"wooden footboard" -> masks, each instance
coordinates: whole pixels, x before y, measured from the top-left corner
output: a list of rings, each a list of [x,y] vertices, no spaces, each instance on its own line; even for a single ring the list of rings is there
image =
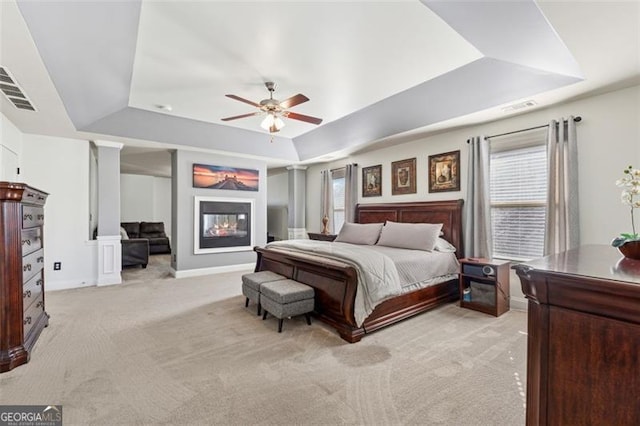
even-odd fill
[[[452,280],[395,297],[384,302],[377,306],[361,327],[356,326],[354,315],[354,308],[357,285],[357,274],[355,269],[340,262],[323,259],[315,256],[288,252],[281,250],[256,247],[257,257],[256,271],[269,270],[308,285],[315,289],[315,314],[322,321],[335,328],[343,339],[352,343],[359,341],[365,334],[397,322],[458,298],[457,280]],[[462,200],[408,203],[357,205],[356,216],[359,223],[383,222],[387,220],[410,223],[443,223],[444,237],[457,248],[457,256],[462,258],[462,227],[461,222]]]
[[[301,254],[294,254],[278,250],[255,247],[258,256],[255,271],[269,270],[313,287],[315,291],[315,314],[322,321],[334,327],[345,340],[352,342],[358,341],[364,333],[364,328],[357,327],[353,315],[356,290],[357,286],[357,274],[354,268],[340,263]]]

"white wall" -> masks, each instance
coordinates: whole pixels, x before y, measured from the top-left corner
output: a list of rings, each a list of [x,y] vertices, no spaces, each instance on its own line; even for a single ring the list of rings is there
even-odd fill
[[[287,206],[289,201],[289,193],[288,189],[289,183],[288,171],[286,169],[282,169],[278,174],[270,174],[267,180],[267,186],[268,190],[267,195],[267,204],[270,206]]]
[[[122,222],[163,222],[165,226],[165,231],[167,235],[171,236],[171,179],[169,178],[129,174],[120,174],[121,213],[120,218]]]
[[[352,156],[344,160],[312,166],[307,169],[307,195],[306,221],[308,232],[320,232],[322,228],[320,209],[320,204],[321,170],[338,168],[350,163],[358,163],[358,202],[363,204],[378,203],[445,200],[465,198],[466,186],[466,171],[467,167],[466,148],[467,133],[448,136],[448,134],[426,139],[422,139],[361,154]],[[428,156],[461,149],[461,191],[428,194]],[[412,158],[416,158],[417,194],[392,195],[391,178],[391,162]],[[382,196],[362,198],[361,188],[362,168],[382,164]]]
[[[36,135],[23,134],[22,169],[21,180],[30,185],[49,193],[45,208],[44,240],[45,244],[45,283],[47,290],[51,290],[94,285],[97,272],[95,263],[96,255],[95,242],[89,240],[89,142],[77,140]],[[53,271],[53,262],[62,262],[61,271]]]
[[[358,163],[360,168],[382,163],[383,196],[362,198],[359,190],[359,203],[421,201],[466,198],[467,162],[468,151],[466,141],[471,136],[497,134],[546,124],[552,119],[579,114],[584,120],[577,125],[579,159],[580,235],[582,244],[607,244],[622,231],[630,231],[629,210],[620,203],[620,192],[613,182],[621,176],[623,168],[631,164],[640,168],[640,86],[579,100],[502,120],[452,131],[390,147],[352,156],[346,159],[326,164],[314,165],[307,170],[307,229],[315,233],[321,229],[320,204],[320,170],[336,168],[352,162]],[[461,149],[461,191],[428,194],[428,156]],[[391,161],[417,157],[417,195],[391,196]],[[516,306],[525,304],[517,277],[513,274],[511,284],[512,301]],[[361,188],[361,172],[359,172],[358,189]]]
[[[22,133],[4,115],[0,113],[0,181],[20,181],[20,178],[17,174],[17,169],[19,166],[22,147]]]

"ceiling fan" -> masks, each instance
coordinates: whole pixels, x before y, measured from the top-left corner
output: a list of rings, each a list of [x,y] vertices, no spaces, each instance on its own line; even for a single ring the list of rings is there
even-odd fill
[[[260,126],[271,133],[277,132],[284,127],[284,123],[280,117],[293,119],[318,125],[322,122],[322,119],[289,111],[287,109],[300,104],[309,101],[309,98],[302,94],[295,95],[283,101],[279,101],[273,98],[273,93],[275,89],[275,83],[266,81],[265,85],[270,93],[270,97],[257,103],[231,94],[224,95],[230,98],[243,102],[260,109],[255,112],[230,117],[222,118],[222,121],[229,121],[247,117],[266,114],[266,115]]]

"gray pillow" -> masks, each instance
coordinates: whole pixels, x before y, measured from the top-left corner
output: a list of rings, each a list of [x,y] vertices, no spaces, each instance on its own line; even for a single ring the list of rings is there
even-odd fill
[[[128,235],[126,231],[123,227],[120,227],[120,232],[121,240],[127,240],[129,239]]]
[[[410,249],[429,251],[433,250],[442,228],[443,224],[431,224],[421,223],[417,224],[409,223],[400,223],[387,221],[382,230],[377,245]]]
[[[435,251],[444,252],[452,252],[450,253],[456,252],[456,248],[444,238],[441,237],[437,239],[434,249]]]
[[[362,224],[345,222],[334,242],[341,242],[364,245],[375,245],[378,238],[383,227],[383,223]]]

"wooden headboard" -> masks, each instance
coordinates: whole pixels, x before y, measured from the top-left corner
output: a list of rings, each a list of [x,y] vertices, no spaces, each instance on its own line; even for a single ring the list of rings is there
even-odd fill
[[[356,223],[383,223],[387,220],[406,223],[443,223],[444,238],[457,248],[456,254],[458,258],[463,257],[464,251],[462,235],[462,211],[463,199],[458,200],[425,202],[401,203],[371,204],[357,204],[356,209]]]

